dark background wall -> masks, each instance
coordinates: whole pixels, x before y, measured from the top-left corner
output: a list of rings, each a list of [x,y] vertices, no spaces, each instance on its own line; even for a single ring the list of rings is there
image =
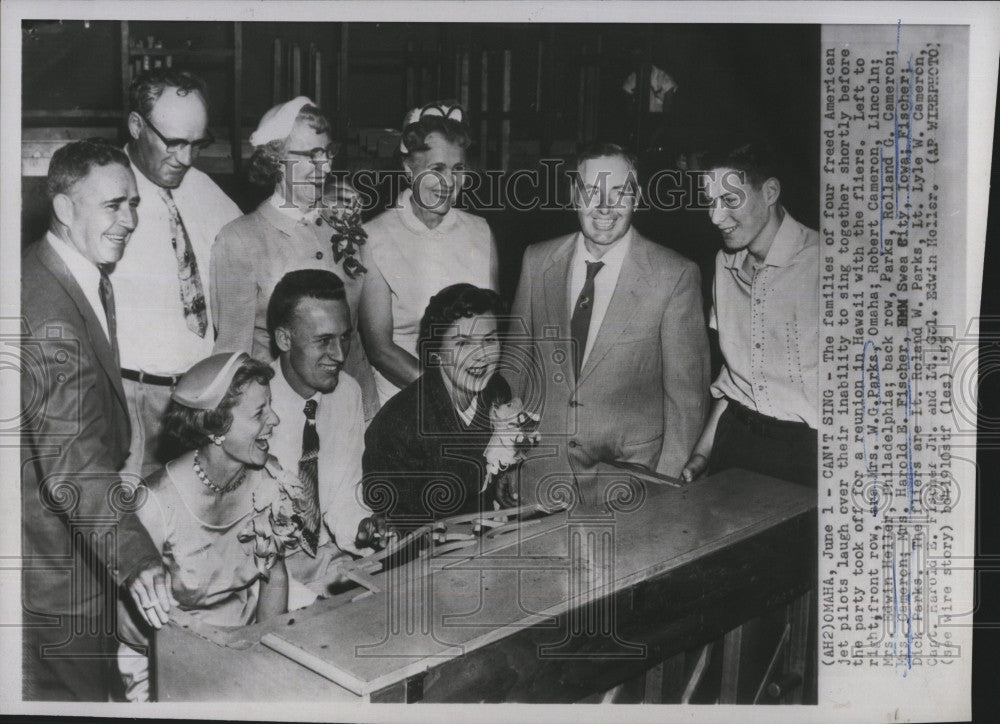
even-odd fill
[[[322,104],[351,153],[339,161],[344,168],[393,167],[397,161],[358,150],[359,131],[370,127],[397,128],[408,105],[461,95],[461,55],[469,57],[468,96],[475,144],[468,152],[472,166],[500,168],[500,120],[509,119],[509,170],[538,167],[542,158],[569,158],[584,141],[616,140],[638,152],[643,173],[678,167],[711,144],[752,136],[769,138],[782,149],[789,169],[783,182],[785,204],[796,218],[815,228],[818,214],[819,152],[819,26],[602,24],[243,23],[239,123],[244,140],[275,99],[274,41],[320,51],[323,61]],[[121,22],[30,21],[23,26],[23,101],[25,133],[96,126],[124,141],[121,42]],[[218,138],[226,138],[232,125],[235,94],[231,59],[211,52],[233,47],[235,32],[233,22],[129,22],[132,39],[153,35],[168,47],[190,48],[195,54],[174,60],[174,67],[193,67],[208,80],[212,104],[211,123]],[[529,244],[576,228],[572,211],[508,210],[483,211],[499,240],[503,293],[512,296],[523,250]],[[656,241],[676,249],[701,264],[707,287],[719,239],[704,210],[681,209],[637,213],[636,227]],[[627,75],[651,63],[668,72],[680,85],[665,114],[642,113],[620,88]],[[29,242],[45,230],[47,211],[39,177],[25,177],[23,186],[22,239]],[[236,173],[213,173],[213,177],[247,211],[265,195]],[[503,50],[511,51],[510,112],[501,118]],[[484,87],[482,53],[489,54]],[[383,193],[379,209],[393,201]],[[305,92],[313,92],[307,71]],[[69,108],[73,117],[58,117]]]

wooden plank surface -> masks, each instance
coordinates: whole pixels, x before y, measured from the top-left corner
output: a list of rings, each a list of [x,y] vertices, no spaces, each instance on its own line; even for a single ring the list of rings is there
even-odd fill
[[[368,694],[528,628],[556,626],[558,616],[723,549],[815,508],[815,493],[795,485],[741,471],[730,471],[681,489],[647,486],[645,497],[634,509],[603,517],[575,511],[554,516],[519,539],[489,541],[474,559],[467,549],[431,565],[420,562],[385,573],[386,590],[324,616],[313,617],[273,632],[286,656],[297,659],[323,676],[338,671],[338,682],[350,682],[355,694]]]

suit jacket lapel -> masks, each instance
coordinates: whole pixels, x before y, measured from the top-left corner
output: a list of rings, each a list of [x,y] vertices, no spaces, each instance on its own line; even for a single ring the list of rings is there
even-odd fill
[[[640,305],[642,288],[647,284],[649,273],[648,257],[644,244],[650,243],[635,233],[630,248],[624,260],[614,292],[592,347],[583,366],[578,384],[582,383],[612,347],[624,331],[629,321]]]
[[[61,286],[76,306],[81,316],[95,356],[107,375],[111,384],[123,407],[127,411],[127,406],[121,380],[121,371],[114,358],[114,353],[101,324],[79,285],[68,268],[46,239],[39,245],[39,259]]]
[[[565,240],[552,254],[548,264],[543,273],[544,306],[547,319],[547,325],[558,329],[561,337],[568,338],[570,333],[568,290],[570,274],[570,264],[572,259],[576,234],[570,234]],[[573,374],[572,355],[567,353],[561,367],[566,380],[571,380]],[[535,330],[536,335],[540,330]]]

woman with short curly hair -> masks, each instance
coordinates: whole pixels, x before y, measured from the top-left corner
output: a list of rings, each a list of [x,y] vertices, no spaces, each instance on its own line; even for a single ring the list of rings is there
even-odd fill
[[[338,145],[331,140],[329,121],[310,99],[302,96],[274,107],[265,114],[250,139],[254,149],[247,168],[251,182],[272,190],[272,195],[251,212],[223,227],[212,249],[211,273],[213,313],[218,329],[215,352],[244,351],[259,359],[270,361],[277,357],[267,331],[266,312],[269,298],[277,282],[289,271],[312,268],[334,272],[344,283],[353,329],[357,329],[357,318],[367,262],[364,248],[353,244],[338,247],[330,226],[319,213],[319,207],[348,203],[355,195],[349,187],[338,185],[328,178],[331,164],[338,152]],[[361,385],[367,420],[377,411],[377,396],[372,375],[355,331],[344,369]]]
[[[511,401],[511,389],[498,371],[500,359],[498,319],[505,311],[498,293],[469,284],[454,284],[432,295],[419,322],[419,355],[423,365],[422,375],[383,405],[365,434],[363,492],[365,501],[374,511],[387,515],[391,524],[404,533],[421,523],[460,514],[491,510],[493,498],[501,499],[496,486],[485,482],[485,450],[492,436],[491,407]]]
[[[170,461],[137,490],[138,516],[160,554],[167,572],[167,585],[174,607],[205,623],[218,626],[243,626],[287,612],[289,601],[289,580],[284,561],[284,549],[296,546],[302,531],[292,520],[296,504],[289,495],[284,474],[269,452],[269,438],[279,419],[270,406],[269,382],[275,370],[243,353],[212,355],[185,372],[174,389],[164,420],[164,441],[170,441]],[[129,700],[144,700],[148,697],[146,657],[124,647],[119,649],[119,663]]]
[[[471,140],[462,107],[440,101],[411,111],[404,120],[399,151],[409,186],[402,192],[395,206],[367,223],[368,271],[361,302],[360,323],[366,352],[375,370],[375,378],[381,405],[419,376],[421,365],[416,353],[420,319],[432,295],[446,286],[462,282],[493,290],[498,289],[496,244],[486,220],[454,207],[466,168],[466,152]]]

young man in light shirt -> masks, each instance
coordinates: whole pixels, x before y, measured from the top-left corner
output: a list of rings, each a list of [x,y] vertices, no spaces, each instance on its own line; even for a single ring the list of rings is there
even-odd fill
[[[287,273],[276,285],[268,306],[267,324],[279,356],[271,363],[277,373],[271,382],[271,406],[281,420],[270,438],[270,450],[285,471],[299,474],[307,520],[308,547],[316,547],[315,557],[300,549],[285,556],[290,577],[322,596],[337,579],[335,564],[347,554],[361,555],[363,548],[375,545],[386,531],[383,518],[374,516],[362,500],[360,487],[365,425],[360,385],[341,369],[349,353],[352,330],[344,286],[338,275],[323,269],[304,269]]]
[[[819,279],[819,241],[817,232],[798,223],[780,204],[781,188],[772,154],[766,146],[747,144],[726,153],[708,157],[703,165],[709,172],[705,189],[711,201],[711,220],[723,235],[723,247],[716,258],[711,326],[717,330],[725,364],[711,389],[714,402],[707,424],[682,474],[686,480],[734,466],[815,487],[817,482]]]

